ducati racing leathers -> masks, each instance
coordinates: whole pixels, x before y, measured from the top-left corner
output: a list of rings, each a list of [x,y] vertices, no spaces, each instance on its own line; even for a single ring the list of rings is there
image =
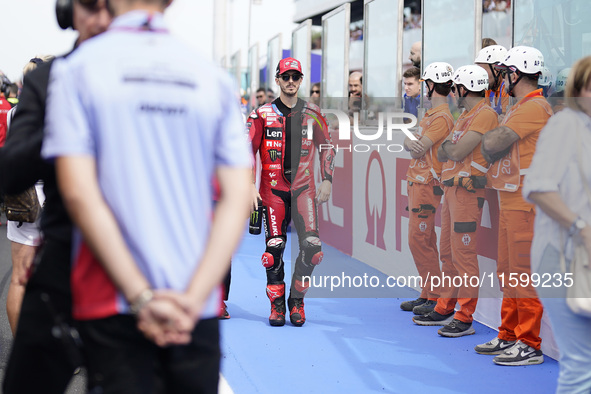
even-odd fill
[[[315,266],[321,262],[323,254],[319,237],[317,218],[316,194],[314,178],[314,159],[318,150],[320,158],[320,169],[322,180],[332,181],[335,154],[327,124],[318,107],[299,99],[293,108],[286,107],[279,98],[272,102],[259,107],[250,114],[247,125],[254,155],[259,152],[262,166],[259,191],[262,199],[266,244],[266,250],[262,257],[262,264],[266,269],[268,285],[284,285],[284,272],[283,255],[287,238],[287,227],[292,217],[298,235],[299,251],[291,284],[292,297],[303,298],[310,284],[302,281],[302,276],[310,276]]]

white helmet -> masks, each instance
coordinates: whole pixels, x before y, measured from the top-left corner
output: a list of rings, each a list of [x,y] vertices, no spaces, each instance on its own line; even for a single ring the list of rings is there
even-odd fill
[[[537,74],[542,72],[544,65],[544,58],[541,52],[535,48],[526,46],[516,46],[509,50],[505,59],[499,62],[498,68],[514,68],[524,74]]]
[[[547,67],[543,67],[542,72],[538,81],[538,86],[549,87],[553,86],[552,85],[553,80],[553,76],[551,72]]]
[[[557,76],[556,81],[555,92],[559,92],[564,90],[566,86],[567,78],[571,70],[571,68],[565,68],[559,72]]]
[[[479,92],[488,89],[488,75],[487,71],[483,68],[479,66],[475,65],[467,65],[459,68],[456,71],[453,78],[453,82],[457,85],[462,85],[468,90],[474,92]]]
[[[450,64],[443,62],[435,62],[428,65],[423,72],[422,81],[430,80],[436,83],[444,83],[452,81],[454,72],[453,68]]]
[[[507,49],[500,45],[491,45],[480,50],[474,62],[479,63],[494,64],[501,61],[505,59],[507,54]]]

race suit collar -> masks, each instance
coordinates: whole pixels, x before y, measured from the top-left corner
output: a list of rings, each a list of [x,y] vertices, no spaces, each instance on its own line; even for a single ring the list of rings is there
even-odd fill
[[[298,99],[295,106],[292,108],[287,107],[280,99],[278,96],[272,103],[273,108],[279,115],[284,116],[284,113],[296,112],[301,111],[305,104],[305,101],[299,98]]]

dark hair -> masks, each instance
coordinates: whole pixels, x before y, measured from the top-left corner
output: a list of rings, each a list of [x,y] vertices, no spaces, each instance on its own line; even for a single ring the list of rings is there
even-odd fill
[[[494,39],[490,38],[483,38],[481,47],[484,48],[493,45],[497,45],[497,43]]]
[[[17,84],[15,83],[13,83],[9,85],[8,93],[15,93],[13,94],[18,95],[18,91],[19,89]]]
[[[446,84],[439,83],[435,83],[435,87],[434,90],[439,94],[446,97],[450,94],[452,85],[451,83],[444,83]]]
[[[420,69],[417,67],[412,66],[403,73],[403,78],[414,78],[412,77],[419,79],[420,77]]]
[[[257,89],[256,93],[262,92],[264,93],[266,92],[265,88],[261,87],[258,89]]]
[[[463,87],[469,93],[479,97],[485,97],[486,95],[486,90],[477,91],[473,91],[469,90],[464,86],[466,85],[456,85],[456,89],[458,89],[461,87]]]
[[[267,88],[267,93],[273,93],[271,94],[275,95],[274,91],[270,88]]]

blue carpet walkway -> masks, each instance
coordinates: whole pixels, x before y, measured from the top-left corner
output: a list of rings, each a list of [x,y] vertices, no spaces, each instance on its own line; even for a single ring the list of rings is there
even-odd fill
[[[228,308],[232,319],[222,322],[222,373],[235,393],[440,393],[555,393],[558,370],[558,362],[546,356],[543,365],[524,367],[506,367],[494,365],[490,356],[476,354],[472,348],[495,337],[496,331],[475,322],[476,334],[460,338],[444,338],[437,334],[438,327],[424,327],[415,325],[411,319],[413,313],[400,311],[399,304],[404,299],[388,298],[306,298],[306,324],[300,328],[292,326],[288,321],[284,327],[272,327],[268,325],[269,303],[265,293],[265,273],[259,259],[264,249],[264,238],[247,234],[233,261],[232,270],[232,283]],[[337,261],[351,271],[382,274],[328,246],[323,246],[326,261]],[[286,251],[286,283],[290,278],[290,256]],[[408,298],[416,298],[416,292],[408,289]]]

